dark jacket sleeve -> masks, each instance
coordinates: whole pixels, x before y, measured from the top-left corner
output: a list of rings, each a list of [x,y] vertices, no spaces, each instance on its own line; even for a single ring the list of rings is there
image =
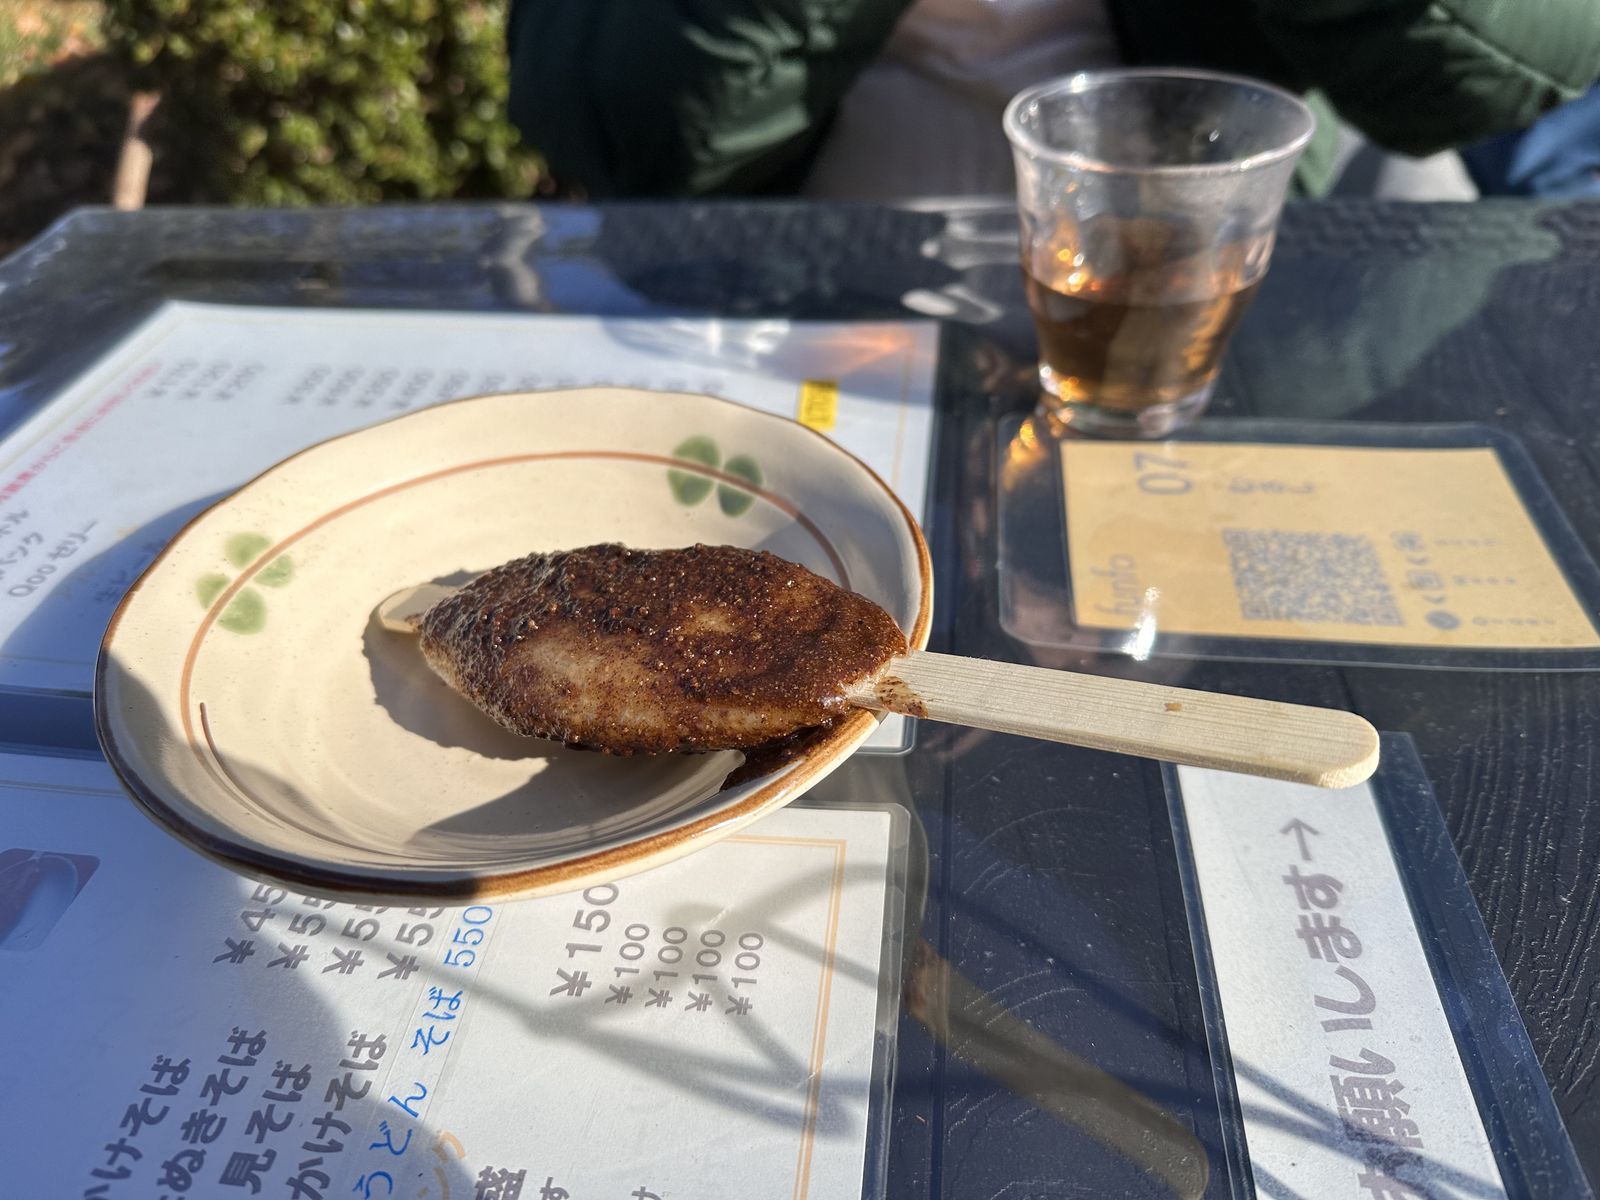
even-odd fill
[[[595,198],[756,192],[792,183],[808,160],[846,88],[882,47],[908,0],[514,0],[508,30],[511,65],[510,116],[530,145],[543,154],[557,182]]]
[[[1303,86],[1320,89],[1344,118],[1386,148],[1417,156],[1463,145],[1499,131],[1526,127],[1548,109],[1583,92],[1600,74],[1600,4],[1589,0],[1255,0],[1263,35],[1279,52]]]

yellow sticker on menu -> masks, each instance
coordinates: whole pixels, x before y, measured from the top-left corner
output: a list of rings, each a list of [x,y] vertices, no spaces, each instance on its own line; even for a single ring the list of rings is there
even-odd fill
[[[821,432],[832,431],[837,421],[839,398],[839,384],[830,380],[806,380],[801,383],[797,417],[799,423]]]
[[[1491,648],[1571,648],[1600,646],[1600,634],[1538,532],[1496,454],[1490,449],[1415,449],[1207,443],[1149,444],[1068,442],[1061,447],[1075,621],[1082,627],[1207,635],[1422,646]]]

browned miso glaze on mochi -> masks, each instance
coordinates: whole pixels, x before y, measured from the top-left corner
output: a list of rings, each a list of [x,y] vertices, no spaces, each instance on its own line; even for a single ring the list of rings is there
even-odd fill
[[[621,755],[756,747],[830,720],[848,710],[845,686],[874,674],[907,646],[891,615],[866,599],[772,553],[727,546],[644,551],[608,544],[567,551],[531,554],[490,571],[429,609],[420,620],[421,649],[433,669],[506,729]]]

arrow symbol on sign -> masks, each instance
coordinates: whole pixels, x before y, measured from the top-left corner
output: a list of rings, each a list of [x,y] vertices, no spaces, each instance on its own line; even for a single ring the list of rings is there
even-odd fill
[[[1297,839],[1302,861],[1312,861],[1305,835],[1308,833],[1314,836],[1320,836],[1319,832],[1296,816],[1280,830],[1281,835],[1293,832]]]

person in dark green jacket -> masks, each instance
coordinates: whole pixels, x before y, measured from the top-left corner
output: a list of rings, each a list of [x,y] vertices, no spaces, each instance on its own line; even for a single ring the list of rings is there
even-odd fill
[[[544,154],[558,185],[590,198],[774,193],[802,188],[852,88],[884,52],[907,10],[930,8],[935,31],[958,0],[761,0],[513,0],[508,30],[511,65],[510,116],[531,146]],[[1336,158],[1334,113],[1386,149],[1422,156],[1530,124],[1552,107],[1583,92],[1600,74],[1600,5],[1593,0],[1152,0],[1060,0],[1104,27],[1113,58],[1127,64],[1204,67],[1259,77],[1308,95],[1319,110],[1319,133],[1301,163],[1300,190],[1317,194],[1333,182]],[[1017,0],[1036,19],[1043,0]],[[1094,44],[1094,37],[1073,31],[1074,45]],[[1003,147],[996,112],[993,137]],[[1104,65],[1094,54],[1082,66]]]

